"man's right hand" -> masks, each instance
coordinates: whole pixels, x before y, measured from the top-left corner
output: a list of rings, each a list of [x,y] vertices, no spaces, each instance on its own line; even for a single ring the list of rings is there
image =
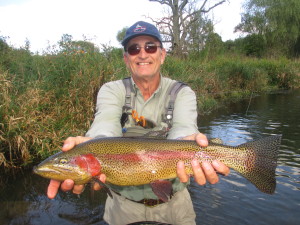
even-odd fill
[[[70,179],[68,179],[62,182],[55,180],[50,180],[49,186],[48,187],[47,194],[48,198],[52,199],[55,198],[55,197],[58,192],[60,186],[62,191],[69,191],[73,189],[73,193],[76,194],[81,194],[84,189],[84,185],[74,185],[74,181]],[[70,137],[65,140],[62,149],[62,151],[68,151],[75,147],[77,145],[91,139],[93,139],[89,137],[78,136],[76,137]],[[104,183],[105,183],[106,178],[104,174],[100,174],[98,178],[100,180]],[[97,190],[101,189],[100,185],[97,183],[94,184],[94,189]]]

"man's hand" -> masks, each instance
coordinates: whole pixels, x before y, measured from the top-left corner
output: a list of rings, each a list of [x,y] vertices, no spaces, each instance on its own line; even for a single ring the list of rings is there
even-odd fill
[[[69,191],[73,189],[73,193],[76,194],[81,194],[84,189],[84,185],[74,185],[74,181],[70,179],[68,179],[62,182],[62,183],[56,180],[50,180],[49,186],[48,187],[47,194],[48,198],[52,199],[55,198],[55,197],[58,192],[60,186],[63,191]],[[70,137],[65,140],[62,149],[62,151],[68,151],[75,147],[77,145],[84,142],[89,140],[93,138],[88,137],[78,136],[76,137]],[[105,183],[106,178],[104,174],[100,174],[98,178],[104,183]],[[94,188],[95,190],[99,190],[101,188],[99,184],[95,182]]]
[[[218,183],[219,179],[217,172],[226,176],[230,173],[230,169],[225,165],[219,161],[215,160],[211,163],[207,162],[202,162],[200,166],[199,160],[193,159],[191,162],[192,167],[194,176],[194,180],[200,185],[204,185],[207,181],[212,184]],[[195,140],[198,144],[198,145],[202,147],[206,147],[208,145],[208,141],[205,135],[200,133],[196,134],[185,137],[183,140]],[[177,174],[181,182],[186,182],[189,180],[189,176],[185,171],[185,166],[183,161],[179,161],[177,165]]]

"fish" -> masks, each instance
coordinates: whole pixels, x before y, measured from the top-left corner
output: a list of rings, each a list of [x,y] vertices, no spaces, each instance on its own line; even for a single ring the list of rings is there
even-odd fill
[[[200,163],[206,161],[211,162],[214,160],[218,160],[239,173],[253,184],[262,192],[269,194],[274,194],[276,187],[275,169],[276,171],[278,153],[281,141],[281,135],[272,135],[256,140],[252,141],[236,146],[223,145],[218,141],[213,141],[206,147],[200,147],[195,141],[187,140],[177,140],[145,138],[131,138],[117,137],[97,138],[87,141],[76,146],[72,149],[66,152],[59,152],[48,158],[34,168],[34,173],[46,178],[61,181],[68,179],[73,179],[75,184],[86,184],[102,173],[106,175],[106,184],[111,184],[121,186],[135,186],[139,185],[150,184],[155,194],[164,201],[168,200],[166,196],[161,196],[161,192],[167,189],[167,196],[171,192],[165,181],[177,177],[176,170],[177,161],[184,161],[187,174],[193,174],[192,168],[190,163],[192,159],[198,159]]]

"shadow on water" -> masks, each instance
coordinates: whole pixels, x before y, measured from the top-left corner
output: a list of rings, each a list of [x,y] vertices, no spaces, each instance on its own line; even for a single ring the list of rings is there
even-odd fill
[[[268,195],[260,192],[244,178],[232,170],[230,175],[226,177],[220,177],[220,183],[213,185],[198,186],[193,181],[189,188],[197,216],[197,224],[289,224],[300,224],[300,219],[298,215],[300,208],[300,141],[299,137],[300,131],[300,90],[295,91],[256,96],[251,101],[249,106],[249,99],[233,104],[200,118],[199,123],[199,130],[212,138],[216,137],[221,138],[226,145],[238,145],[259,138],[275,134],[283,134],[278,161],[278,166],[276,171],[277,187],[275,195]],[[5,186],[1,188],[0,205],[0,224],[64,224],[68,225],[79,224],[106,224],[102,219],[106,194],[102,192],[93,192],[87,188],[85,192],[79,197],[70,193],[61,193],[53,200],[49,200],[46,195],[46,189],[49,181],[34,175],[30,171],[13,178],[9,178]]]

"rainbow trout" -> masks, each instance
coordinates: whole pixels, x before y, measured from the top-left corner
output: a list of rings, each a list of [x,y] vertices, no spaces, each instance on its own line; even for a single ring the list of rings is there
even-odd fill
[[[93,139],[78,145],[70,151],[58,153],[41,162],[38,166],[34,168],[34,172],[43,177],[62,181],[66,179],[70,179],[74,180],[75,184],[84,184],[88,182],[95,176],[104,173],[107,178],[106,182],[116,185],[123,186],[150,184],[154,184],[159,181],[177,177],[176,172],[176,165],[179,160],[184,161],[186,166],[186,172],[192,175],[192,169],[190,163],[192,159],[197,158],[200,162],[205,161],[212,161],[216,159],[238,172],[256,186],[260,191],[270,194],[274,193],[276,185],[275,173],[278,151],[281,140],[281,135],[276,135],[239,145],[235,147],[214,143],[210,144],[208,147],[199,147],[195,141],[129,138],[103,138]]]

